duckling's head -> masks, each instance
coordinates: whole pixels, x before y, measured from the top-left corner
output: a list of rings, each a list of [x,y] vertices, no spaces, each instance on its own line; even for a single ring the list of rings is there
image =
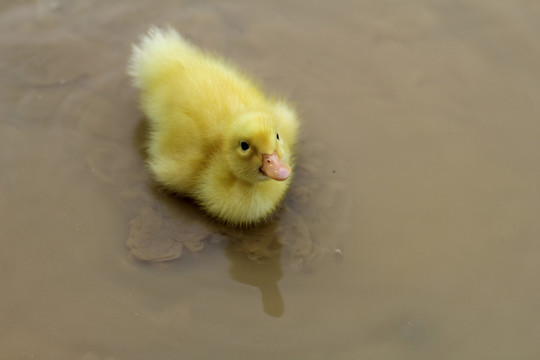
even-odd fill
[[[237,177],[248,182],[253,183],[272,179],[278,181],[284,181],[288,179],[291,173],[290,160],[291,162],[290,150],[286,139],[280,136],[279,122],[274,115],[260,112],[255,112],[242,115],[235,120],[231,126],[231,135],[228,140],[229,154],[228,159],[230,168]]]

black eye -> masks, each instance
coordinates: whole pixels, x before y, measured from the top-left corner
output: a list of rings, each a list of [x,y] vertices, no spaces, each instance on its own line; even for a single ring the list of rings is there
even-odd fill
[[[240,145],[241,145],[242,150],[244,151],[248,150],[250,146],[247,142],[243,141],[242,141]]]
[[[280,133],[276,133],[277,140],[279,140],[280,139],[279,134]]]

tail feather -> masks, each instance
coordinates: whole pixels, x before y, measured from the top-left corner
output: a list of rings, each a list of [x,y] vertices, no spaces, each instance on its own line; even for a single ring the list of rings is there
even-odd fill
[[[132,77],[134,85],[138,88],[144,88],[153,79],[157,78],[172,65],[177,65],[183,54],[187,54],[192,52],[197,49],[183,38],[179,33],[169,26],[163,28],[151,27],[142,38],[139,44],[133,45],[131,55],[128,64],[127,72]]]

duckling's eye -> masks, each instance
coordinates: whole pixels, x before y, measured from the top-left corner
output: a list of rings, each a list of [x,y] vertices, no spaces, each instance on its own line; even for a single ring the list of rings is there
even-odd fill
[[[280,139],[279,134],[280,133],[276,133],[277,140],[279,140]]]
[[[250,146],[247,142],[243,141],[242,141],[240,145],[241,145],[242,150],[244,151],[248,150]]]

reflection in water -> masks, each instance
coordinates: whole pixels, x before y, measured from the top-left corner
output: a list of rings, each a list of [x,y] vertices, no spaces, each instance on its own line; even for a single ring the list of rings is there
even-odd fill
[[[272,222],[247,230],[238,230],[227,228],[211,222],[190,203],[185,199],[180,199],[170,195],[157,192],[155,195],[159,202],[155,208],[148,206],[142,208],[136,218],[131,221],[130,231],[126,244],[130,249],[133,256],[140,261],[157,262],[174,260],[183,256],[185,252],[194,253],[202,251],[208,241],[216,242],[227,241],[225,253],[230,263],[229,273],[232,279],[241,283],[259,288],[261,292],[263,308],[268,315],[278,317],[282,315],[284,311],[283,300],[277,285],[282,276],[281,261],[282,246],[278,240],[277,222]]]
[[[229,273],[232,279],[244,284],[256,287],[260,289],[264,312],[269,315],[275,317],[279,317],[283,315],[284,311],[284,301],[277,284],[282,277],[281,260],[281,250],[282,246],[273,237],[271,241],[250,241],[244,242],[243,239],[230,239],[226,250],[226,254],[230,262]]]

